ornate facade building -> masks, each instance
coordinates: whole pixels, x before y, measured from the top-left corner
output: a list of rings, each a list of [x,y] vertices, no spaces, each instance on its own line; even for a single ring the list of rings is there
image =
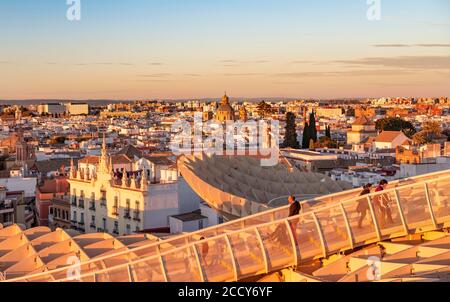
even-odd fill
[[[123,235],[146,230],[168,227],[168,216],[179,214],[180,202],[178,191],[178,186],[176,181],[153,184],[149,181],[148,175],[139,171],[131,171],[124,169],[119,177],[117,171],[114,171],[113,157],[107,154],[105,138],[101,156],[98,161],[91,161],[95,166],[95,170],[89,165],[79,164],[77,169],[72,163],[69,180],[70,185],[71,217],[72,228],[85,233],[106,232],[115,235]]]
[[[231,121],[235,121],[235,111],[230,104],[229,99],[229,97],[225,94],[222,98],[222,100],[216,112],[216,120],[220,121],[221,122]]]
[[[23,132],[20,128],[18,131],[18,137],[15,145],[16,161],[15,163],[17,167],[20,167],[24,169],[24,171],[27,171],[29,167],[32,167],[36,160],[35,152],[34,147],[26,142],[23,136]]]

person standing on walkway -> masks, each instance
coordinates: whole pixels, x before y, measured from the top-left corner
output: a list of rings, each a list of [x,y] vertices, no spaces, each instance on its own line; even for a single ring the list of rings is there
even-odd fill
[[[369,209],[368,199],[366,198],[361,198],[358,203],[357,209],[356,209],[360,216],[358,223],[358,228],[362,228],[362,224],[366,216]],[[371,183],[370,183],[363,186],[363,190],[360,195],[361,196],[369,195],[371,193],[372,185]]]

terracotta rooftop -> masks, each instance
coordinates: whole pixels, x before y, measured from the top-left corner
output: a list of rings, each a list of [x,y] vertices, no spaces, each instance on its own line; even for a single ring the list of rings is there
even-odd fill
[[[397,138],[398,137],[402,135],[406,137],[402,131],[384,131],[378,135],[375,140],[377,142],[391,142]]]
[[[84,164],[88,164],[97,165],[99,163],[100,159],[100,157],[96,156],[87,156],[82,159],[79,160],[79,163]]]

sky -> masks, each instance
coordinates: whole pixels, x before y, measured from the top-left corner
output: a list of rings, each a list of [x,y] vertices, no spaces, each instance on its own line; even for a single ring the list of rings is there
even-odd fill
[[[380,20],[369,20],[366,13],[372,6],[367,3],[375,0],[100,0],[81,0],[80,21],[67,20],[68,0],[0,0],[0,99],[164,99],[220,97],[226,89],[231,97],[268,97],[331,98],[419,96],[429,97],[450,96],[450,0],[380,0]]]

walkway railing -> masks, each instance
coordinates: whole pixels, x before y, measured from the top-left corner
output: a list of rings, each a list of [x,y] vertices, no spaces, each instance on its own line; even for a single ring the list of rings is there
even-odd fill
[[[288,207],[284,207],[200,231],[97,259],[74,266],[16,279],[10,281],[69,281],[74,278],[83,281],[141,281],[150,282],[173,281],[235,281],[289,267],[382,240],[439,229],[450,226],[450,170],[445,173],[434,174],[417,178],[409,184],[365,196],[350,199],[315,208],[296,217],[286,218],[288,214]],[[75,275],[66,273],[76,271]]]

